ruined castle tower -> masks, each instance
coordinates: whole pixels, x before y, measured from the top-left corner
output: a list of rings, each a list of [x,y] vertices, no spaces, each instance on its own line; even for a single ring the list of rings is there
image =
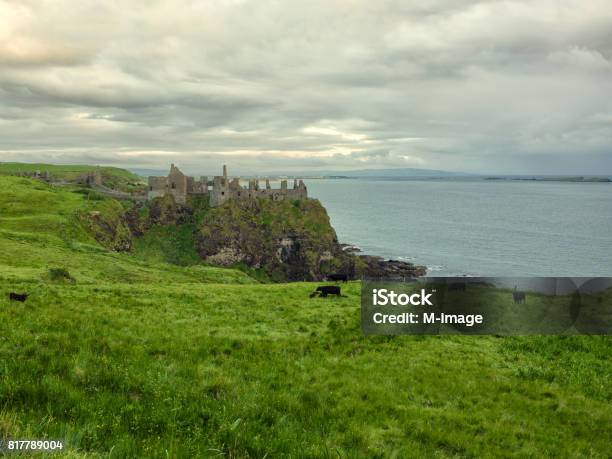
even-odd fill
[[[189,196],[207,196],[211,207],[219,206],[230,199],[253,199],[257,198],[270,200],[301,199],[307,199],[307,189],[302,180],[294,179],[293,188],[289,189],[287,185],[287,180],[282,180],[280,189],[271,189],[270,180],[266,178],[265,188],[261,187],[258,179],[250,179],[246,187],[240,185],[240,180],[236,177],[230,181],[227,172],[227,166],[223,164],[223,175],[214,176],[212,190],[208,185],[208,177],[201,177],[199,181],[192,177],[185,175],[172,163],[168,177],[149,177],[149,185],[148,198],[152,199],[169,194],[173,196],[177,203],[186,204]]]
[[[214,207],[222,204],[230,198],[230,190],[228,178],[227,173],[227,166],[223,165],[223,176],[215,176],[213,179],[213,188],[210,194],[210,205]]]

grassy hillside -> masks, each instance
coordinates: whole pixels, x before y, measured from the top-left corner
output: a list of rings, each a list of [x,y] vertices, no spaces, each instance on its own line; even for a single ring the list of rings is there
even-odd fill
[[[52,174],[54,180],[71,181],[75,180],[84,173],[89,172],[98,171],[102,176],[103,182],[107,187],[124,191],[130,191],[140,189],[145,185],[144,179],[127,170],[115,167],[105,167],[86,165],[59,165],[39,163],[12,163],[0,162],[0,175],[9,175],[24,172],[46,171]]]
[[[38,163],[12,163],[0,162],[0,173],[13,174],[19,172],[23,172],[48,171],[58,178],[71,179],[75,178],[82,173],[97,170],[102,173],[122,178],[126,180],[132,180],[137,181],[142,179],[135,174],[122,168],[112,167],[103,167],[87,165],[62,165]]]
[[[50,268],[66,268],[79,284],[97,284],[102,282],[151,283],[218,282],[253,282],[253,280],[240,271],[198,265],[184,268],[169,263],[144,261],[135,257],[110,251],[100,246],[82,224],[80,216],[98,212],[108,220],[119,212],[122,205],[112,199],[88,200],[86,195],[45,184],[39,181],[9,176],[0,176],[0,189],[5,190],[0,195],[0,280],[42,282],[47,279]]]
[[[609,457],[612,419],[612,346],[609,337],[545,337],[511,338],[451,336],[437,337],[363,337],[359,322],[359,283],[346,284],[346,298],[307,298],[313,283],[258,284],[240,271],[196,265],[183,267],[169,264],[143,241],[146,257],[108,251],[95,242],[82,225],[82,213],[101,212],[109,219],[116,202],[89,200],[85,195],[55,188],[31,180],[0,176],[0,286],[0,438],[61,439],[68,443],[63,457],[362,457]],[[6,292],[30,292],[26,304],[8,302]]]

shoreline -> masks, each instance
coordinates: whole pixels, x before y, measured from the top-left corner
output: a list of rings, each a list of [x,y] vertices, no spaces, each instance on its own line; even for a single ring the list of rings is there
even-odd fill
[[[425,276],[428,272],[428,267],[424,265],[419,265],[411,262],[370,254],[363,253],[359,246],[352,244],[340,243],[340,247],[345,253],[349,253],[359,258],[366,265],[365,270],[365,276],[375,278],[413,278]]]

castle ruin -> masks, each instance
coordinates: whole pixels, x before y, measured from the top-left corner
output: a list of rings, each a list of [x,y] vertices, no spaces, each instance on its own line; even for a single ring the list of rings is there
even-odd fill
[[[307,188],[302,180],[294,180],[293,188],[288,188],[286,180],[282,180],[280,189],[271,188],[269,179],[265,179],[265,188],[260,186],[258,179],[250,179],[247,187],[240,185],[239,177],[228,179],[227,168],[224,164],[222,176],[214,176],[212,182],[209,182],[208,177],[202,177],[198,180],[182,173],[173,163],[167,177],[149,176],[148,181],[148,196],[149,200],[169,194],[173,196],[177,203],[185,204],[188,197],[208,197],[211,208],[218,206],[231,199],[245,199],[262,198],[276,201],[290,199],[307,199]]]
[[[21,177],[23,177],[37,179],[50,183],[52,180],[52,175],[49,171],[45,171],[35,170],[37,171],[16,172],[14,175]]]

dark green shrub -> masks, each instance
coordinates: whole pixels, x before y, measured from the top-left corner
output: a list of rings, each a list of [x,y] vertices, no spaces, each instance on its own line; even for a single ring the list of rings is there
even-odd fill
[[[77,281],[72,277],[67,269],[63,268],[49,268],[48,273],[49,278],[51,281],[62,282],[68,282],[73,283]]]

